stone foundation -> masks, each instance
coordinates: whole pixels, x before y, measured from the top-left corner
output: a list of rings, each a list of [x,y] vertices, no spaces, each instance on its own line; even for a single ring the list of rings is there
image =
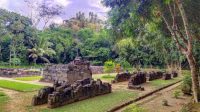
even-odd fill
[[[55,108],[61,106],[78,101],[86,99],[100,95],[111,93],[111,85],[108,83],[104,83],[100,80],[94,81],[93,79],[87,78],[89,79],[79,80],[72,84],[62,83],[57,83],[59,82],[54,83],[54,87],[47,87],[40,90],[37,96],[34,96],[32,100],[32,105],[40,105],[46,103],[47,103],[49,108]]]

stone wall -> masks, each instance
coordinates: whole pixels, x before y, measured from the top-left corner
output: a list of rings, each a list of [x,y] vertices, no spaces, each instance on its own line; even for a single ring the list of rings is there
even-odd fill
[[[49,108],[55,108],[61,106],[78,101],[86,99],[100,95],[111,93],[111,85],[108,83],[104,83],[100,80],[94,81],[93,79],[87,78],[89,79],[79,80],[72,84],[68,84],[64,82],[62,83],[55,82],[53,87],[46,87],[40,90],[38,94],[39,95],[34,96],[32,100],[32,104],[33,106],[47,103]]]
[[[90,66],[92,73],[93,74],[100,74],[104,73],[104,71],[103,66]]]
[[[47,65],[45,69],[44,70],[43,77],[41,81],[49,82],[58,81],[62,81],[60,82],[64,81],[67,82],[71,84],[78,80],[80,80],[88,78],[92,78],[92,72],[90,68],[90,63],[88,61],[84,60],[83,60],[80,58],[76,58],[76,59],[68,64],[63,64],[51,65]]]
[[[17,77],[32,76],[41,75],[41,71],[39,70],[25,69],[21,69],[7,68],[0,68],[0,77]]]

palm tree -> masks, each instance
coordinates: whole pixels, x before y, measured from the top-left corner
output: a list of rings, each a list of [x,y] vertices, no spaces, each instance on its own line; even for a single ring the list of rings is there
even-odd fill
[[[36,64],[36,61],[39,59],[43,60],[45,62],[50,63],[50,61],[44,56],[51,56],[57,53],[51,48],[50,48],[52,45],[52,43],[48,41],[48,40],[43,37],[44,38],[40,38],[38,44],[35,44],[33,48],[32,49],[28,49],[29,54],[29,58],[32,58],[34,63]]]

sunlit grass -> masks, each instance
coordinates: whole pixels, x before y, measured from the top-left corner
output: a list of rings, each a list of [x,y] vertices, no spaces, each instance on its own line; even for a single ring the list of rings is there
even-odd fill
[[[30,77],[22,77],[14,78],[15,80],[26,81],[32,81],[39,80],[43,77],[41,76],[32,76]]]
[[[7,95],[0,91],[0,112],[4,112],[4,107],[9,99]]]
[[[0,80],[0,87],[13,90],[24,92],[28,92],[38,90],[44,86],[30,84],[26,83],[17,82],[13,81],[4,80]]]
[[[111,82],[113,79],[114,81],[115,76],[116,78],[117,73],[107,73],[103,74],[97,74],[93,75],[93,77],[96,81],[96,79],[102,79],[100,80]]]
[[[115,91],[109,94],[104,95],[95,97],[93,98],[88,99],[74,103],[61,107],[54,109],[43,109],[40,111],[45,112],[105,112],[110,109],[122,103],[130,100],[136,98],[137,94],[129,91],[119,90],[120,91]]]

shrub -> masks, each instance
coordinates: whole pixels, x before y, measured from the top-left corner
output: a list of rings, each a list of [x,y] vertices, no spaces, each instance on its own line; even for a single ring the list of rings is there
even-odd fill
[[[132,68],[131,64],[123,58],[121,59],[122,58],[117,58],[115,61],[120,64],[123,69],[126,70],[130,70],[128,69]]]
[[[178,90],[174,91],[173,94],[174,98],[178,99],[180,96],[180,91]]]
[[[115,67],[115,63],[112,61],[106,61],[104,64],[104,72],[109,73],[113,72]]]
[[[181,89],[184,94],[191,95],[192,89],[192,80],[190,75],[185,75],[183,79],[183,82],[181,86]]]
[[[12,65],[20,65],[21,64],[21,60],[18,58],[11,58],[10,63]]]
[[[191,104],[187,104],[183,105],[180,111],[181,112],[191,112]]]

